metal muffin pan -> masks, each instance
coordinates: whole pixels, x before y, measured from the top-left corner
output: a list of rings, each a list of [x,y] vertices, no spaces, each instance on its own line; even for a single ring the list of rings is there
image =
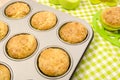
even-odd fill
[[[65,13],[59,11],[47,6],[39,4],[31,0],[11,0],[1,8],[0,9],[0,20],[5,22],[8,24],[9,30],[9,31],[6,37],[1,41],[0,42],[0,61],[7,63],[11,68],[13,75],[12,73],[13,78],[10,80],[40,80],[38,79],[45,80],[70,80],[82,57],[90,43],[93,38],[93,31],[90,25],[85,21],[81,19],[77,18]],[[49,77],[39,72],[37,68],[37,58],[40,52],[46,47],[58,47],[63,49],[67,51],[69,56],[70,56],[71,60],[70,68],[69,69],[66,73],[61,76],[57,77]],[[21,60],[17,60],[13,59],[13,60],[7,56],[6,55],[5,46],[8,40],[15,35],[19,34],[21,33],[26,33],[34,35],[36,39],[38,42],[38,46],[35,52],[29,57]],[[76,21],[81,23],[84,24],[88,31],[88,34],[86,38],[83,42],[79,43],[72,45],[74,44],[69,44],[60,39],[58,32],[59,32],[59,28],[63,25],[68,22],[73,22],[71,21]],[[31,17],[37,12],[39,12],[40,11],[49,11],[54,13],[55,15],[56,13],[57,20],[57,24],[52,28],[48,30],[43,31],[37,30],[31,27],[30,22]],[[19,19],[12,19],[7,17],[4,12],[5,9],[9,4],[20,1],[27,3],[30,7],[31,11],[30,12],[26,17]]]

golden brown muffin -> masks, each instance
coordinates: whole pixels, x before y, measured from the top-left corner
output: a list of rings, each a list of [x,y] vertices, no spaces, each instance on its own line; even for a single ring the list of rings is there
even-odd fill
[[[5,66],[1,64],[0,65],[0,80],[11,80],[11,74],[9,69]]]
[[[7,35],[8,31],[8,25],[5,23],[1,21],[0,22],[0,41],[2,39]]]
[[[112,29],[119,28],[120,28],[120,7],[110,7],[112,8],[108,8],[102,11],[101,15],[101,19],[103,23],[109,26],[109,28],[114,28]]]
[[[31,19],[31,24],[33,28],[40,30],[47,30],[52,28],[56,25],[57,21],[56,15],[54,13],[46,11],[41,11],[43,12],[39,12],[33,15]]]
[[[68,69],[70,65],[70,59],[68,55],[63,49],[57,48],[48,48],[46,49],[40,53],[39,57],[38,58],[38,66],[39,68],[42,72],[43,73],[48,76],[52,76],[55,77],[63,75]]]
[[[85,26],[82,24],[78,22],[70,22],[68,23],[67,23],[60,28],[59,33],[60,38],[67,42],[72,44],[81,42],[82,41],[85,39],[88,33],[88,32]]]
[[[17,2],[10,4],[5,10],[6,17],[7,16],[11,18],[17,19],[25,17],[30,11],[30,9],[29,5],[23,2]]]
[[[18,34],[20,35],[16,35],[9,39],[9,41],[7,43],[6,47],[7,53],[11,58],[18,59],[22,59],[27,57],[33,54],[33,53],[36,49],[37,47],[37,43],[36,39],[33,35],[27,34]]]

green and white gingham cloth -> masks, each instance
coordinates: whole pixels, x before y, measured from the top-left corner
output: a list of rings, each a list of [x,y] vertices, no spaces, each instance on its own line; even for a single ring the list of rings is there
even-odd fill
[[[117,47],[113,45],[109,42],[103,39],[98,33],[94,31],[94,36],[93,40],[81,61],[72,79],[73,80],[120,80],[120,47]],[[102,4],[92,5],[89,0],[81,0],[79,8],[78,8],[75,10],[66,10],[59,5],[56,5],[49,3],[49,0],[36,0],[42,4],[50,6],[54,8],[63,12],[68,13],[74,16],[85,20],[92,26],[92,18],[96,12],[104,9],[108,7],[106,4],[100,3]],[[118,5],[119,7],[120,5],[120,0]]]

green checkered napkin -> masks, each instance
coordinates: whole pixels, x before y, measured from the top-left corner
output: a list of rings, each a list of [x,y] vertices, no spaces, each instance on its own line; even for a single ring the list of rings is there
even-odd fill
[[[120,80],[120,48],[113,45],[109,42],[105,40],[95,31],[94,34],[94,38],[88,49],[85,54],[74,75],[72,79],[73,80]],[[64,9],[59,5],[50,4],[49,1],[50,0],[36,0],[42,4],[50,6],[57,9],[58,10],[62,11],[63,12],[68,13],[79,18],[81,18],[87,21],[92,27],[92,18],[97,11],[102,10],[108,7],[108,6],[102,3],[97,5],[93,5],[88,1],[90,0],[81,0],[80,7],[75,10],[66,10]],[[119,5],[120,7],[120,2]]]

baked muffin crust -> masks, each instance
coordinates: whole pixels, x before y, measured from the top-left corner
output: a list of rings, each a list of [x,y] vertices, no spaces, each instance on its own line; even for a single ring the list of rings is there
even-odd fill
[[[42,72],[43,73],[48,76],[56,77],[59,76],[63,75],[69,68],[70,64],[70,59],[67,53],[63,50],[59,48],[48,48],[46,49],[40,53],[39,57],[38,58],[38,66],[39,68]]]
[[[27,57],[33,54],[37,47],[37,42],[34,36],[30,34],[21,34],[14,36],[11,38],[9,40],[6,45],[6,51],[8,55],[12,58],[17,59],[22,59]]]
[[[68,23],[67,23],[60,28],[59,33],[60,38],[65,41],[72,44],[78,43],[83,41],[86,37],[88,33],[88,32],[85,26],[82,24],[78,22],[70,22]]]
[[[1,40],[7,35],[8,31],[8,25],[2,21],[0,21],[0,40]]]
[[[11,75],[10,71],[5,65],[1,64],[0,65],[0,80],[11,80]]]
[[[15,2],[7,6],[7,9],[6,7],[5,12],[6,16],[10,17],[11,18],[17,19],[25,17],[30,11],[30,9],[29,5],[23,2]]]
[[[103,11],[101,15],[101,18],[102,22],[110,27],[115,28],[120,28],[120,7],[110,7],[112,8],[108,8],[104,10]]]
[[[33,15],[31,19],[31,22],[30,22],[33,28],[40,30],[47,30],[53,28],[56,24],[57,22],[57,18],[55,14],[51,12],[45,11],[41,11],[43,12],[39,12]]]

